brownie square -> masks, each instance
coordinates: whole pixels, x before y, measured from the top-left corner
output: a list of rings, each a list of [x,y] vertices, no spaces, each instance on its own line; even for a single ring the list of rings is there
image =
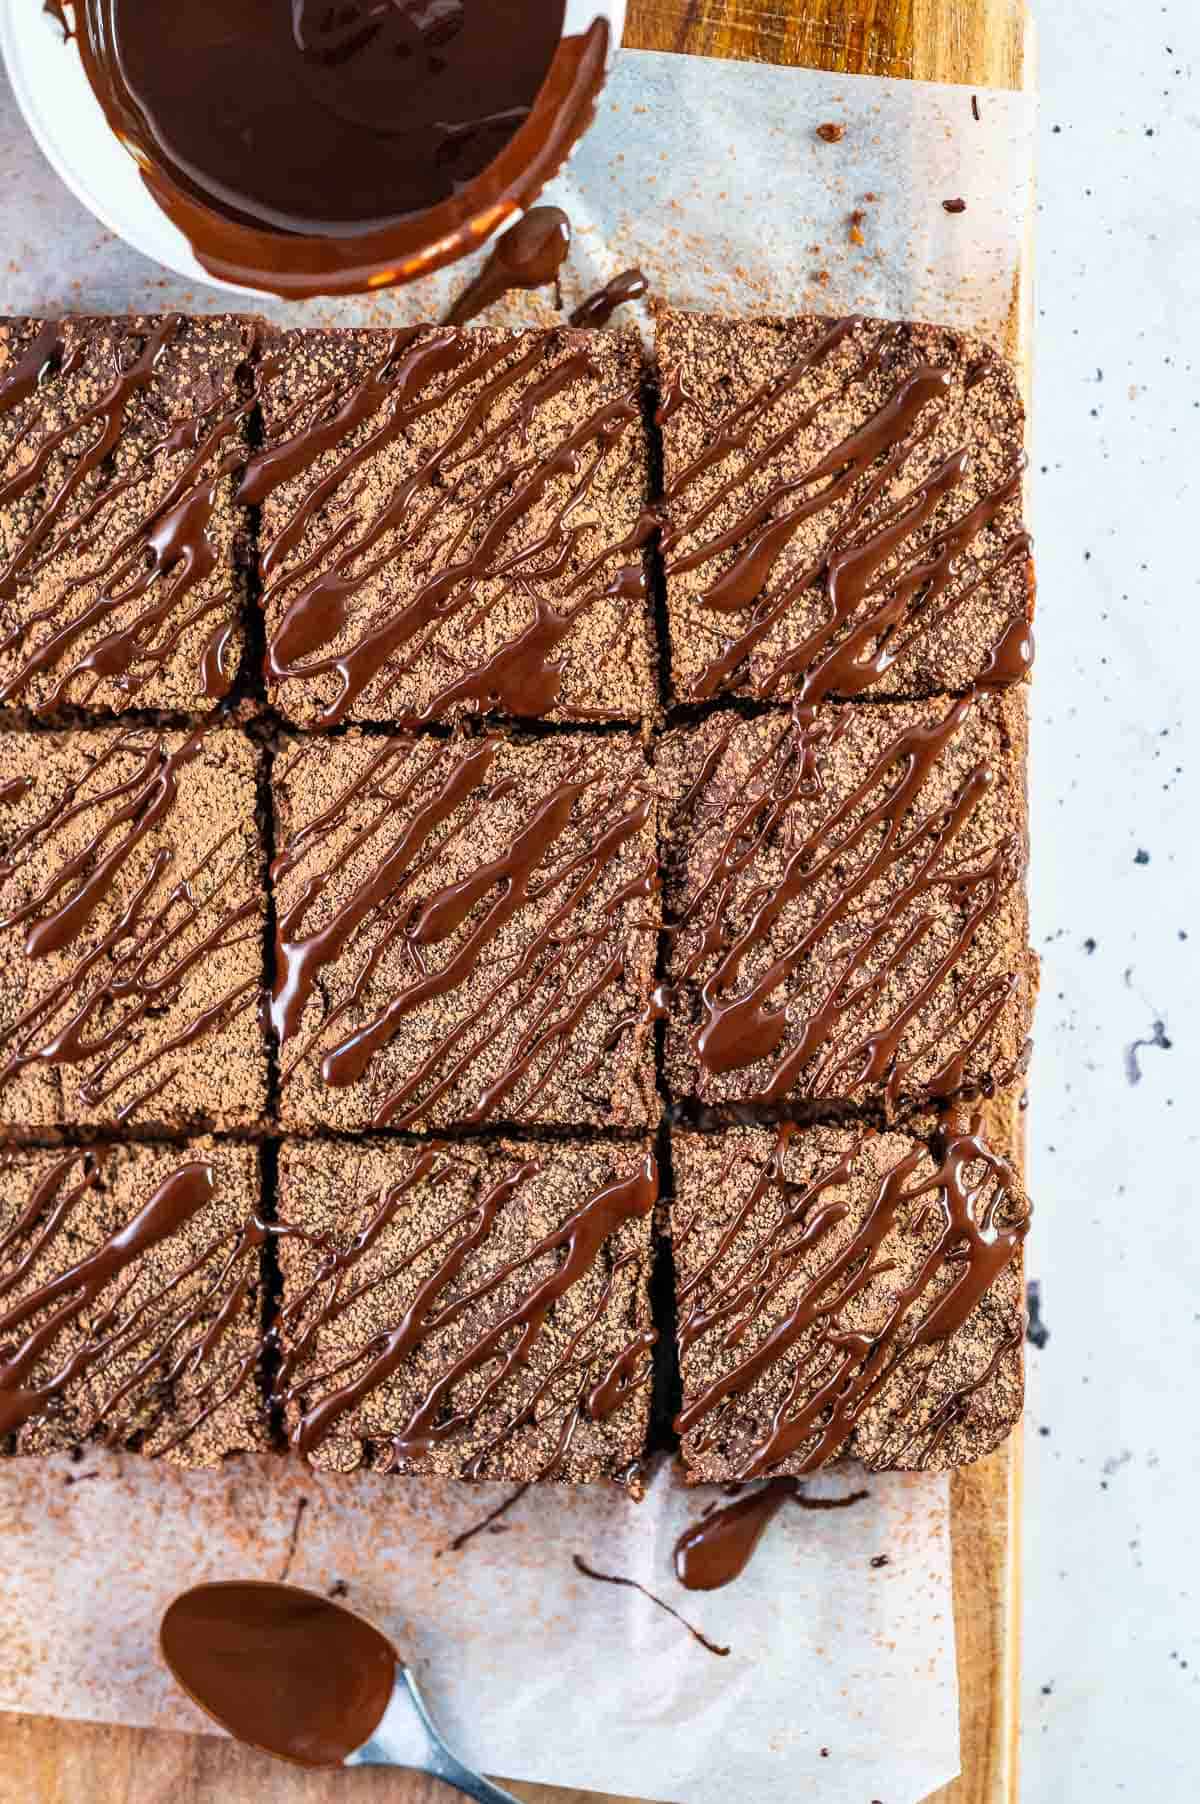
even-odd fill
[[[99,1441],[193,1467],[218,1465],[227,1455],[268,1446],[267,1419],[260,1382],[261,1310],[258,1152],[245,1145],[200,1140],[174,1147],[103,1145],[85,1149],[0,1150],[0,1448],[21,1454],[45,1454]]]
[[[672,1093],[711,1105],[817,1100],[898,1111],[933,1098],[1004,1088],[1023,1068],[1036,979],[1023,885],[1027,853],[1024,698],[1013,691],[908,704],[803,706],[750,721],[722,714],[664,737],[658,751],[672,1004],[667,1033],[667,1074]]]
[[[229,691],[242,654],[244,514],[234,503],[235,478],[244,460],[250,395],[241,377],[254,343],[254,323],[233,317],[163,317],[0,320],[0,705],[43,714],[74,707],[106,714],[135,708],[206,711]]]
[[[278,755],[272,775],[278,854],[272,871],[278,923],[273,1021],[281,1044],[281,1120],[287,1128],[439,1127],[488,1121],[579,1126],[648,1125],[658,1116],[653,1066],[654,966],[658,919],[654,797],[642,747],[631,737],[568,734],[523,744],[498,735],[450,740],[351,734],[330,741],[309,739]]]
[[[682,1390],[678,1422],[686,1470],[692,1483],[740,1481],[772,1474],[801,1475],[844,1455],[855,1455],[873,1469],[946,1469],[977,1459],[997,1446],[1018,1419],[1023,1402],[1023,1246],[1031,1208],[1017,1176],[966,1115],[946,1121],[930,1138],[851,1127],[739,1128],[719,1135],[675,1134],[672,1142],[675,1194],[672,1213]]]
[[[133,725],[64,733],[10,732],[0,738],[0,1122],[9,1133],[67,1126],[136,1125],[170,1131],[255,1124],[263,1113],[267,1092],[265,1035],[260,1020],[266,882],[256,820],[256,751],[232,728],[189,732]]]
[[[1023,523],[1024,414],[1015,370],[977,337],[928,325],[808,317],[747,321],[662,311],[657,326],[665,489],[663,549],[671,643],[671,689],[675,701],[695,702],[728,692],[761,698],[916,697],[1020,680],[1030,667],[1033,593],[1031,541]]]
[[[419,1148],[369,1140],[354,1144],[284,1143],[279,1166],[279,1257],[283,1286],[277,1333],[281,1356],[279,1391],[291,1442],[316,1466],[343,1471],[363,1467],[473,1479],[588,1481],[605,1477],[637,1482],[631,1468],[645,1449],[650,1404],[652,1330],[648,1295],[657,1173],[649,1142],[561,1144],[491,1140]]]
[[[642,414],[640,347],[636,336],[563,329],[537,333],[441,328],[397,333],[300,331],[287,334],[274,346],[262,401],[269,447],[251,465],[242,496],[261,507],[270,697],[289,718],[308,729],[347,720],[407,724],[477,712],[571,720],[637,720],[653,710],[656,695],[644,548],[655,523],[646,510],[650,469]]]

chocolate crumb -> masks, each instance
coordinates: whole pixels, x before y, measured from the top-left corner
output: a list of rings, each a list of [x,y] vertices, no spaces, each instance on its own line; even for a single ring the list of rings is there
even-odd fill
[[[1125,1064],[1127,1081],[1133,1087],[1141,1082],[1143,1074],[1138,1056],[1142,1048],[1154,1048],[1166,1051],[1172,1049],[1173,1042],[1166,1033],[1164,1020],[1157,1018],[1153,1021],[1150,1036],[1134,1040],[1126,1049]]]
[[[825,143],[838,143],[844,138],[846,128],[842,125],[831,122],[826,122],[816,126],[816,136]]]
[[[1026,1340],[1039,1350],[1044,1349],[1050,1337],[1050,1331],[1042,1320],[1040,1308],[1040,1283],[1036,1280],[1030,1280],[1026,1286],[1027,1319]]]
[[[943,209],[946,213],[954,215],[965,213],[967,204],[963,198],[944,199],[942,203]]]

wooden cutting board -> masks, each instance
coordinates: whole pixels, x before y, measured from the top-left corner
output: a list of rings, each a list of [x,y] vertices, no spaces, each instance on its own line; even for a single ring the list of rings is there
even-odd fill
[[[639,48],[697,53],[878,75],[1016,89],[1033,84],[1032,31],[1025,0],[630,0],[625,42]],[[207,1804],[349,1804],[433,1804],[447,1804],[452,1794],[434,1781],[390,1770],[347,1775],[307,1774],[243,1752],[222,1740],[0,1715],[0,1804]],[[952,1479],[952,1534],[963,1772],[927,1804],[1016,1804],[1019,1634],[1018,1562],[1021,1446],[1019,1433],[1001,1451]],[[596,1795],[510,1782],[513,1793],[530,1804],[606,1804]],[[1022,305],[1014,310],[1014,350],[1026,352]]]

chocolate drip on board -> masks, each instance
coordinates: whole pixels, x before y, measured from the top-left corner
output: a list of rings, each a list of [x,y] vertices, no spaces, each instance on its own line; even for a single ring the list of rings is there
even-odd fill
[[[718,1644],[705,1635],[669,1604],[652,1592],[638,1581],[625,1576],[604,1573],[588,1564],[580,1555],[576,1554],[572,1556],[574,1567],[583,1576],[595,1582],[637,1590],[652,1603],[679,1622],[691,1637],[695,1641],[708,1652],[718,1657],[727,1657],[731,1651],[730,1646]]]
[[[1012,1171],[982,1140],[978,1122],[950,1122],[936,1137],[930,1153],[918,1142],[883,1176],[863,1219],[853,1224],[845,1193],[861,1143],[808,1183],[792,1183],[785,1175],[791,1123],[781,1128],[774,1148],[710,1258],[679,1286],[679,1343],[685,1390],[676,1430],[698,1451],[729,1432],[741,1398],[768,1374],[783,1374],[783,1392],[760,1439],[743,1460],[738,1480],[764,1478],[785,1461],[793,1474],[812,1471],[849,1449],[864,1412],[876,1405],[892,1410],[888,1447],[870,1462],[880,1468],[905,1457],[912,1466],[926,1466],[1008,1352],[1019,1348],[1020,1333],[1001,1344],[982,1373],[928,1408],[942,1353],[1020,1252],[1031,1216]],[[926,1236],[912,1279],[884,1287],[875,1328],[843,1326],[841,1315],[893,1268],[895,1251],[905,1235]],[[713,1337],[726,1355],[717,1376],[693,1389],[688,1384],[688,1355]],[[787,1303],[753,1345],[746,1337],[751,1322],[772,1296],[787,1296]],[[735,1148],[722,1181],[732,1175]],[[677,1247],[691,1228],[676,1231]]]
[[[606,326],[616,308],[647,295],[649,288],[648,280],[640,268],[633,267],[620,272],[599,289],[584,299],[569,316],[571,326],[594,329]]]
[[[110,1109],[121,1123],[172,1081],[172,1057],[259,1003],[257,976],[215,992],[200,1010],[176,1023],[173,1016],[189,974],[218,953],[258,936],[261,911],[254,867],[235,824],[197,860],[172,832],[183,775],[204,744],[204,729],[185,737],[133,729],[108,735],[100,750],[81,762],[79,775],[57,783],[29,824],[11,833],[0,856],[0,931],[21,932],[28,969],[25,1006],[0,1032],[0,1111],[6,1087],[32,1066],[79,1072],[75,1107],[84,1120],[98,1120]],[[161,1017],[169,1022],[165,1040],[147,1030]],[[46,980],[38,985],[40,960],[54,960]],[[35,779],[23,779],[22,796],[37,787]],[[139,850],[147,839],[155,846],[148,860]]]
[[[195,1219],[210,1215],[218,1189],[215,1167],[206,1160],[184,1161],[161,1182],[133,1217],[92,1250],[26,1289],[28,1274],[76,1240],[75,1218],[100,1180],[102,1154],[75,1151],[58,1162],[37,1185],[25,1209],[0,1239],[0,1436],[44,1419],[51,1424],[64,1405],[72,1411],[74,1444],[98,1437],[117,1447],[134,1440],[163,1455],[185,1445],[217,1411],[254,1380],[259,1354],[258,1329],[238,1342],[250,1296],[257,1293],[261,1232],[256,1222],[214,1230],[200,1251],[185,1250],[180,1263],[150,1289],[138,1291],[145,1257]]]
[[[0,382],[0,418],[20,416],[0,454],[0,507],[14,533],[0,565],[0,600],[9,603],[13,623],[0,639],[0,704],[23,704],[40,688],[35,705],[44,712],[102,701],[110,688],[127,707],[166,674],[206,621],[216,616],[188,682],[212,703],[228,694],[234,675],[230,657],[237,626],[232,567],[220,582],[213,518],[245,458],[245,425],[254,402],[232,384],[202,407],[154,434],[144,410],[185,323],[179,315],[148,322],[140,335],[118,334],[109,322],[48,322]],[[81,391],[74,380],[90,359],[108,362]],[[146,487],[154,496],[146,512],[139,512]]]
[[[296,1296],[286,1298],[276,1333],[281,1352],[275,1398],[292,1421],[291,1444],[307,1456],[340,1427],[363,1403],[404,1369],[427,1369],[431,1350],[446,1335],[448,1358],[390,1440],[388,1469],[402,1469],[474,1427],[485,1410],[506,1418],[469,1462],[463,1476],[484,1479],[489,1458],[525,1427],[557,1420],[556,1448],[536,1479],[551,1479],[566,1456],[580,1421],[605,1421],[649,1383],[654,1330],[637,1331],[619,1356],[620,1382],[587,1345],[592,1330],[605,1322],[620,1272],[635,1259],[610,1247],[624,1223],[649,1215],[659,1195],[654,1156],[642,1154],[630,1176],[616,1177],[515,1258],[487,1265],[488,1241],[501,1211],[521,1208],[523,1189],[538,1177],[541,1166],[531,1158],[475,1194],[457,1218],[378,1276],[361,1276],[357,1266],[425,1186],[436,1186],[454,1165],[454,1150],[436,1145],[418,1155],[401,1181],[388,1186],[367,1206],[351,1240],[333,1244],[285,1222],[280,1232],[311,1242],[317,1269]],[[359,1350],[321,1364],[320,1337],[357,1300],[382,1286],[403,1288],[405,1313]],[[545,1372],[530,1370],[550,1313],[571,1288],[602,1263],[608,1268],[597,1300]],[[501,1301],[510,1279],[523,1274],[526,1285],[514,1304]],[[407,1276],[416,1259],[428,1262],[425,1277]],[[486,1379],[472,1398],[472,1384],[486,1372]]]
[[[562,354],[547,366],[541,339],[483,339],[445,328],[398,335],[367,374],[338,393],[317,396],[306,421],[286,423],[266,450],[251,460],[239,493],[243,501],[260,503],[322,459],[322,473],[297,497],[289,492],[286,515],[262,558],[268,626],[268,678],[279,687],[336,685],[316,724],[330,727],[355,714],[364,698],[396,720],[422,722],[464,710],[585,719],[617,717],[562,702],[562,680],[572,629],[604,597],[645,604],[647,583],[642,553],[658,523],[647,509],[619,542],[596,546],[587,516],[594,485],[640,455],[640,398],[637,385],[596,405],[583,398],[547,456],[529,451],[529,434],[545,410],[602,375],[586,347],[565,339]],[[403,440],[469,395],[460,417],[414,454],[409,472],[374,498],[366,479],[374,456]],[[516,599],[527,624],[474,665],[463,658],[461,644]],[[425,682],[439,663],[450,667],[426,700],[415,706],[405,698],[409,680]],[[407,571],[421,574],[401,600],[386,593]],[[347,485],[360,505],[345,513]],[[363,599],[371,583],[381,584],[383,595]],[[496,457],[500,467],[477,487]]]
[[[486,1062],[473,1101],[456,1111],[462,1120],[534,1116],[536,1099],[555,1081],[556,1066],[626,975],[624,910],[655,881],[652,860],[632,895],[613,878],[652,818],[653,801],[642,782],[614,783],[580,746],[563,781],[510,775],[500,739],[490,737],[448,749],[437,743],[388,739],[322,815],[297,827],[284,843],[272,873],[280,890],[272,1016],[284,1057],[284,1084],[301,1061],[319,1059],[323,1083],[339,1089],[371,1078],[375,1125],[411,1126],[473,1081],[473,1067]],[[493,805],[521,800],[520,826],[506,846],[456,880],[413,893],[446,845],[476,843]],[[400,1081],[371,1076],[373,1066],[414,1016],[457,998],[448,1026]],[[506,1064],[494,1066],[496,1020],[512,1010],[530,1024]],[[372,859],[365,875],[322,911],[325,887],[346,862],[369,847]],[[382,980],[367,990],[393,946],[409,948],[408,977],[385,1000]],[[318,981],[330,999],[315,1035],[304,1031],[305,1011]],[[517,953],[494,958],[508,926],[529,918],[528,938]],[[351,834],[334,867],[323,863],[324,845],[333,832]],[[621,1022],[611,1044],[641,1028],[640,1019]]]
[[[556,206],[539,206],[531,209],[519,222],[501,235],[488,255],[485,264],[448,311],[444,324],[462,327],[511,292],[531,291],[556,284],[571,243],[571,224],[566,212]]]
[[[898,328],[879,336],[847,378],[830,374],[834,387],[753,448],[770,411],[851,342],[862,322],[853,316],[835,323],[806,354],[717,419],[706,418],[710,443],[668,483],[662,549],[668,580],[713,567],[712,581],[694,603],[722,641],[693,686],[689,699],[700,702],[746,684],[758,699],[845,700],[865,693],[928,634],[949,625],[978,594],[1003,580],[1009,565],[1020,565],[1030,586],[1032,540],[1022,528],[992,544],[996,521],[1021,497],[1023,459],[972,507],[956,511],[956,494],[968,477],[973,450],[965,441],[921,479],[908,483],[905,470],[932,436],[952,394],[952,373],[922,362],[903,375],[877,409],[798,475],[779,478],[727,528],[709,527],[710,518],[790,453],[791,444],[852,395],[856,386],[888,373],[899,351]],[[978,679],[995,686],[1022,680],[1033,661],[1032,629],[1025,616],[1005,623]],[[792,540],[810,521],[829,515],[829,529],[818,554],[807,566],[772,579]],[[772,635],[814,591],[821,595],[825,619],[784,651],[775,650]],[[700,405],[675,370],[664,373],[658,425]],[[697,482],[737,458],[730,474],[697,503],[688,497]],[[771,638],[772,645],[748,679],[752,656]],[[986,558],[978,572],[963,563],[967,552]],[[906,484],[898,498],[883,498],[897,484]]]
[[[688,1590],[711,1590],[725,1587],[743,1574],[770,1522],[787,1503],[808,1510],[840,1510],[851,1507],[869,1494],[864,1490],[853,1491],[841,1498],[806,1498],[796,1477],[773,1478],[727,1503],[712,1505],[675,1540],[673,1563],[677,1579]]]
[[[787,1096],[834,1097],[880,1094],[894,1110],[915,1086],[926,1096],[950,1097],[967,1085],[972,1057],[987,1046],[1021,980],[1019,972],[988,966],[963,981],[963,962],[1024,872],[1024,845],[1011,833],[966,861],[959,844],[998,777],[986,757],[965,772],[943,815],[926,798],[942,760],[979,705],[969,697],[952,703],[940,721],[909,724],[873,758],[866,777],[841,800],[824,803],[826,771],[839,738],[854,730],[855,712],[795,705],[789,723],[775,731],[717,827],[716,846],[671,928],[676,944],[674,978],[698,986],[703,1019],[690,1038],[701,1071],[711,1079],[763,1065],[752,1100],[770,1104]],[[697,777],[674,811],[677,829],[694,820],[732,744],[733,728],[716,737]],[[825,991],[802,1011],[788,989],[826,947],[836,947]],[[908,975],[925,941],[934,938],[939,897],[953,926],[923,971]],[[752,886],[757,863],[768,847],[780,848],[781,870],[766,888]],[[943,1010],[940,1027],[930,1035],[929,1010]],[[941,1062],[918,1081],[917,1070],[936,1055]],[[886,1015],[880,1008],[890,989],[898,991]]]
[[[508,1525],[499,1521],[530,1491],[531,1483],[527,1482],[520,1485],[481,1519],[454,1537],[444,1549],[438,1550],[437,1558],[443,1553],[460,1551],[479,1535],[486,1532],[495,1534],[506,1532]]]

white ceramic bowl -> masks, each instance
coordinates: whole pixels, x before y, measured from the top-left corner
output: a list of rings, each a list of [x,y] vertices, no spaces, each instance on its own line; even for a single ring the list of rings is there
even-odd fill
[[[216,279],[201,266],[185,237],[162,211],[143,182],[134,159],[110,129],[73,46],[63,42],[62,28],[41,6],[40,0],[0,0],[0,48],[18,105],[39,147],[62,180],[108,230],[178,275],[237,294],[258,296],[258,291]],[[627,0],[566,0],[563,36],[582,34],[599,17],[609,22],[610,60],[622,37]],[[180,4],[203,4],[203,0],[174,0]]]

